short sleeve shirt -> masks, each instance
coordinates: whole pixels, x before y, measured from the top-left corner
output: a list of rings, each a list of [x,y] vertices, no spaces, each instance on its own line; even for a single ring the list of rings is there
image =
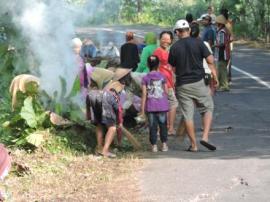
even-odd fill
[[[176,82],[176,86],[179,86],[185,84],[193,83],[201,80],[204,77],[203,59],[208,57],[211,53],[210,52],[201,39],[200,39],[189,37],[180,39],[171,47],[169,55],[169,62],[174,68],[175,66]]]
[[[145,109],[146,112],[164,112],[169,110],[169,106],[168,99],[167,95],[165,91],[165,87],[166,79],[160,72],[152,71],[147,74],[147,75],[143,77],[142,81],[142,85],[145,85],[147,90],[146,102]]]

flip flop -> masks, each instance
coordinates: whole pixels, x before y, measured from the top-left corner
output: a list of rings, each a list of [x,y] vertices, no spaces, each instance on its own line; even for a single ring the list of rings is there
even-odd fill
[[[116,154],[114,154],[110,152],[106,153],[108,154],[102,154],[103,157],[112,158],[116,158]]]
[[[110,152],[106,153],[108,154],[103,154],[102,152],[98,152],[98,155],[103,157],[112,158],[116,158],[116,154],[114,154]]]
[[[200,144],[204,146],[208,149],[212,151],[215,151],[216,149],[217,148],[213,145],[203,140],[200,140]]]
[[[194,150],[193,151],[192,146],[188,146],[190,147],[184,151],[191,152],[198,152],[198,150]]]

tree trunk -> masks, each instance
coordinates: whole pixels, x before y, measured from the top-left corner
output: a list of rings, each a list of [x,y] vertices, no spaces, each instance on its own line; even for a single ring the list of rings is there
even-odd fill
[[[142,12],[142,0],[137,0],[137,12],[140,13]]]
[[[270,43],[270,0],[267,0],[266,4],[267,2],[267,13],[266,11],[267,15],[266,30],[266,43]]]
[[[260,0],[260,4],[259,8],[257,8],[259,12],[258,11],[259,15],[259,29],[262,34],[262,35],[260,36],[264,38],[266,35],[267,34],[263,31],[265,31],[266,23],[265,19],[266,9],[265,10],[266,6],[266,1],[264,0]]]

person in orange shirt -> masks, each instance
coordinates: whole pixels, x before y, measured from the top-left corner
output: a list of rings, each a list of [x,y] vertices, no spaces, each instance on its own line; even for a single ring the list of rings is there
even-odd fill
[[[178,106],[178,101],[175,95],[174,84],[174,73],[171,66],[168,62],[169,52],[169,48],[172,43],[173,39],[173,33],[169,31],[164,31],[160,33],[160,47],[159,47],[154,51],[153,55],[156,55],[159,59],[160,61],[159,70],[165,77],[167,81],[168,93],[169,106],[168,119],[168,135],[174,135],[176,132],[174,128],[174,123],[176,115],[176,110]]]

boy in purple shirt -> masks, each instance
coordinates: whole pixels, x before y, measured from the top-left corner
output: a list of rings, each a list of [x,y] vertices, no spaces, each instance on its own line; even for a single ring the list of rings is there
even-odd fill
[[[152,152],[158,152],[157,145],[157,139],[158,125],[160,129],[160,138],[162,143],[162,147],[161,151],[168,151],[167,140],[167,113],[169,109],[169,105],[168,101],[167,92],[166,78],[158,71],[159,64],[159,60],[157,56],[151,55],[153,56],[149,56],[147,61],[150,71],[147,75],[143,77],[142,82],[142,100],[141,111],[143,116],[147,112],[149,123],[150,138],[150,142],[152,146]]]

